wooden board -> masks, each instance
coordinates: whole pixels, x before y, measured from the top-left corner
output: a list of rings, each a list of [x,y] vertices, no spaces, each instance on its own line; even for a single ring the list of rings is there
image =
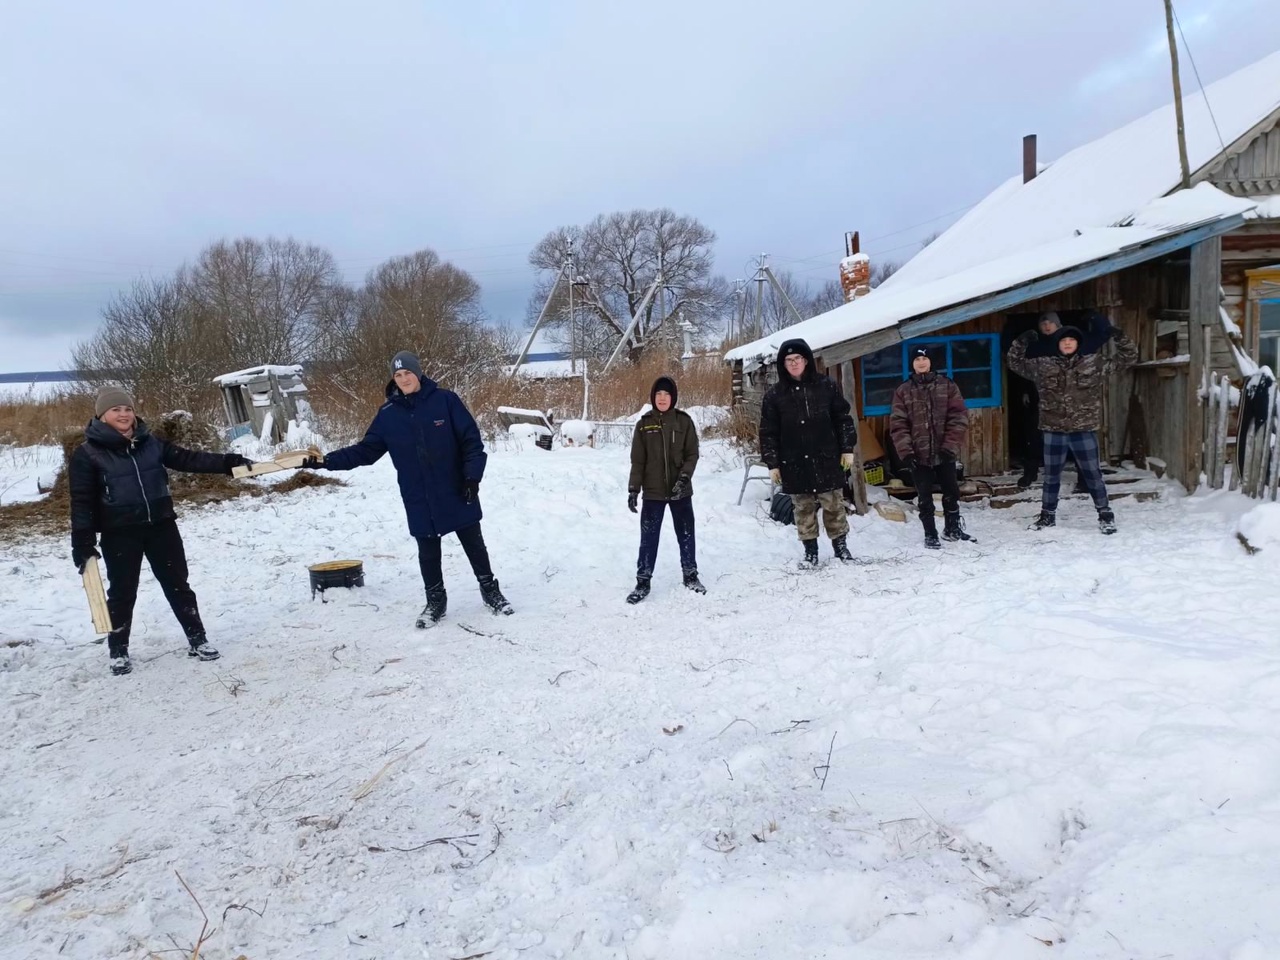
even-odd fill
[[[107,605],[106,597],[96,557],[90,557],[86,563],[82,575],[82,581],[89,604],[93,625],[96,631],[101,635],[109,634],[113,629]]]
[[[301,467],[304,460],[310,457],[321,458],[322,454],[317,448],[313,447],[306,450],[290,451],[276,455],[272,460],[255,463],[248,467],[233,467],[232,477],[239,478],[262,475],[289,469],[296,469]]]

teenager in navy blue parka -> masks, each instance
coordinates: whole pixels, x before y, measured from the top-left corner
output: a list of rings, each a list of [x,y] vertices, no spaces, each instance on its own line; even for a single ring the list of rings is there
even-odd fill
[[[514,613],[493,574],[481,530],[482,513],[478,493],[487,459],[479,427],[461,399],[423,374],[419,358],[408,350],[396,353],[391,364],[392,379],[386,387],[387,402],[377,412],[363,439],[359,443],[304,462],[304,467],[346,470],[372,464],[389,452],[394,465],[411,535],[416,537],[427,602],[416,623],[420,628],[432,625],[444,617],[447,603],[441,564],[441,537],[456,532],[477,578],[483,600],[494,613]]]

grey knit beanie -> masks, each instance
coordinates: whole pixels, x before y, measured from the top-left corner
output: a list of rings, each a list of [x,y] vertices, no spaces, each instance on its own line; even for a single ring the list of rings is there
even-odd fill
[[[391,376],[401,369],[407,370],[413,373],[421,380],[424,376],[418,356],[412,352],[405,350],[397,353],[392,359],[390,367]]]
[[[134,399],[127,391],[118,386],[106,386],[99,389],[95,403],[95,417],[100,418],[103,413],[116,406],[127,406],[131,408],[135,407]]]

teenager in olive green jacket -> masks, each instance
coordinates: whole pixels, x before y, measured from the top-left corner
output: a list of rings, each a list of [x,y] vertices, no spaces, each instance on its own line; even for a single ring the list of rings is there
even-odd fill
[[[697,593],[706,593],[697,572],[691,478],[699,457],[697,429],[690,416],[677,408],[678,391],[674,381],[666,376],[657,378],[651,390],[651,410],[643,415],[636,426],[632,443],[628,506],[632,513],[641,513],[641,541],[637,566],[637,585],[627,598],[628,603],[637,604],[649,594],[652,574],[656,560],[663,517],[669,505],[679,546],[684,585]],[[645,499],[638,512],[637,503],[642,491]]]

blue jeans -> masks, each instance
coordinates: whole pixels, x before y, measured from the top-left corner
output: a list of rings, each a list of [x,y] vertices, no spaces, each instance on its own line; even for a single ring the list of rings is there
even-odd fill
[[[640,514],[641,540],[637,565],[637,577],[647,579],[651,577],[656,562],[663,518],[669,505],[680,553],[682,571],[686,574],[696,572],[695,529],[694,515],[691,496],[678,500],[668,501],[644,499]]]
[[[1044,431],[1044,465],[1045,473],[1042,491],[1042,509],[1047,512],[1055,512],[1058,504],[1061,475],[1069,451],[1077,465],[1081,479],[1092,497],[1095,507],[1099,510],[1107,509],[1110,504],[1101,472],[1099,458],[1100,454],[1097,434],[1093,431],[1064,432]]]

